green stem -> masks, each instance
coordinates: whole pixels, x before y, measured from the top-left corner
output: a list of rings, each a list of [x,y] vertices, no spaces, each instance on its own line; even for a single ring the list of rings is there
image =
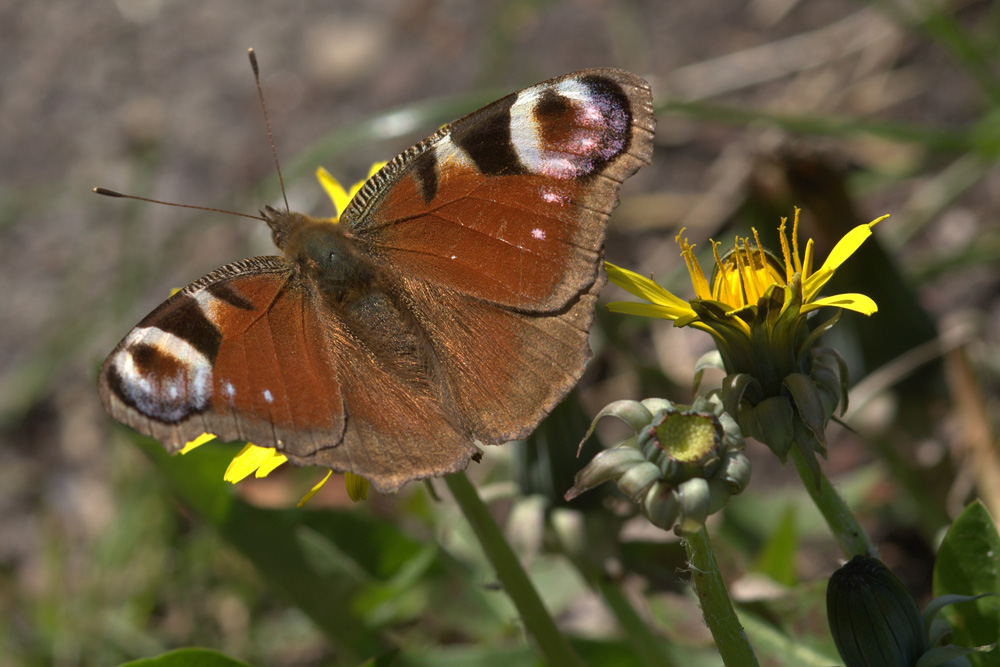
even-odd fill
[[[473,529],[484,551],[494,568],[503,586],[515,605],[525,626],[534,638],[547,663],[551,665],[584,665],[582,661],[556,626],[526,573],[475,489],[464,473],[460,472],[446,476],[445,481],[467,520]]]
[[[845,557],[849,559],[856,555],[864,555],[877,557],[877,550],[864,529],[822,472],[817,466],[815,471],[811,469],[805,457],[797,445],[792,445],[790,452],[790,456],[805,487],[826,521]]]
[[[707,532],[703,526],[698,533],[687,536],[684,541],[696,591],[700,602],[705,621],[711,632],[724,663],[728,667],[744,667],[758,665],[754,652],[733,607],[717,564]]]

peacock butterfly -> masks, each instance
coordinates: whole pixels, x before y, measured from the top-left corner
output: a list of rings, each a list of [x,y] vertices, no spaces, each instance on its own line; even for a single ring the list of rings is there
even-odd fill
[[[252,257],[219,268],[174,294],[133,328],[108,357],[99,374],[99,393],[106,410],[116,419],[158,440],[172,453],[203,433],[275,448],[296,464],[322,466],[363,475],[381,492],[393,492],[409,481],[461,470],[482,454],[475,443],[497,444],[527,436],[577,382],[590,355],[588,337],[598,293],[605,282],[602,263],[606,224],[622,182],[651,159],[654,122],[649,85],[634,74],[614,69],[588,69],[549,80],[504,97],[444,127],[389,162],[364,184],[337,224],[269,206],[261,213],[282,256]]]

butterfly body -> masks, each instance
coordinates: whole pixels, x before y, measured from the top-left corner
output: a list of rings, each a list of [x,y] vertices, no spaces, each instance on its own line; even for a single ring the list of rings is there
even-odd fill
[[[143,319],[107,358],[99,377],[102,401],[112,415],[175,451],[204,432],[278,449],[294,462],[348,470],[369,478],[379,491],[394,491],[407,481],[460,470],[481,453],[475,443],[496,444],[526,436],[578,380],[589,355],[588,332],[604,277],[601,265],[606,222],[622,181],[651,159],[653,120],[648,86],[636,76],[617,70],[587,70],[542,83],[506,97],[445,127],[388,163],[361,188],[337,223],[269,208],[262,213],[283,256],[256,257],[228,265],[187,286]]]

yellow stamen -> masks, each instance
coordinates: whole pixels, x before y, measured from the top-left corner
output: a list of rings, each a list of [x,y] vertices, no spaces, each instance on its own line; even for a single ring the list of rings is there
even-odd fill
[[[799,236],[799,227],[800,211],[799,207],[794,209],[793,224],[792,239],[795,261],[795,271],[799,272],[803,271],[804,267],[800,260],[798,240]],[[812,238],[807,242],[812,245]],[[809,249],[807,246],[807,253],[809,253]],[[810,265],[811,263],[811,253],[810,255]],[[804,271],[802,275],[806,275]]]
[[[798,257],[792,258],[787,237],[787,218],[781,218],[781,222],[778,229],[778,233],[782,252],[782,256],[785,268],[785,283],[790,282],[795,271],[799,270],[797,266],[798,262]]]
[[[702,299],[708,299],[713,297],[706,277],[693,251],[696,246],[689,244],[686,238],[681,238],[686,228],[681,228],[675,238],[675,240],[681,248],[683,257],[685,261],[695,292],[696,297]]]
[[[714,259],[718,270],[718,274],[715,279],[712,293],[714,299],[723,303],[731,304],[732,300],[730,297],[732,290],[731,286],[733,281],[727,268],[727,263],[720,258],[718,250],[721,244],[712,240],[712,246]],[[727,291],[723,292],[724,288]]]
[[[740,239],[737,237],[732,255],[738,267],[737,272],[740,280],[739,291],[733,295],[736,298],[729,305],[739,308],[751,303],[756,303],[759,299],[759,295],[755,294],[754,285],[750,279],[748,266],[747,265],[748,260],[741,251],[740,244]],[[748,242],[747,238],[744,243]]]

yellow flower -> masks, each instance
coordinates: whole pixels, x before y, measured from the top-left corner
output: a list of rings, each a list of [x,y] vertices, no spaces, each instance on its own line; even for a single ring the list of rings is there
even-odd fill
[[[853,229],[838,242],[819,270],[814,270],[813,240],[808,240],[802,253],[798,241],[798,213],[796,208],[791,236],[787,234],[785,218],[779,227],[781,258],[764,250],[755,229],[752,238],[737,238],[731,251],[720,256],[718,244],[713,242],[715,269],[710,282],[681,231],[676,238],[690,275],[696,297],[686,301],[637,273],[606,263],[609,280],[648,303],[614,302],[607,305],[611,311],[672,320],[676,326],[691,326],[713,335],[718,351],[699,360],[698,368],[720,366],[727,374],[721,392],[726,411],[737,417],[742,433],[766,443],[783,461],[793,443],[799,447],[813,470],[819,472],[813,451],[825,454],[824,427],[839,406],[847,408],[847,368],[836,351],[815,346],[819,338],[836,323],[844,309],[870,315],[878,310],[873,300],[862,294],[848,293],[820,298],[820,291],[844,262],[872,235],[871,229],[888,215]],[[824,306],[839,309],[833,318],[812,328],[807,322],[808,314]]]
[[[750,337],[748,318],[739,316],[746,309],[752,309],[767,292],[776,287],[790,291],[794,275],[800,274],[802,295],[800,311],[801,315],[826,306],[851,310],[867,315],[877,312],[877,304],[864,294],[848,293],[816,299],[820,291],[846,259],[850,257],[871,234],[871,229],[888,215],[853,229],[838,242],[820,269],[813,272],[813,239],[808,239],[804,254],[799,254],[798,235],[799,210],[796,208],[790,242],[786,232],[787,219],[783,219],[779,228],[783,261],[764,251],[754,230],[754,240],[737,238],[732,251],[722,259],[718,254],[719,244],[712,243],[717,268],[711,286],[693,252],[695,247],[682,238],[683,228],[676,237],[689,271],[697,300],[717,303],[732,325]],[[611,311],[673,320],[676,326],[690,326],[714,333],[712,322],[701,318],[689,301],[676,296],[654,282],[636,273],[606,262],[607,273],[611,282],[650,303],[614,302],[607,304]],[[795,300],[787,297],[784,301],[786,307]]]
[[[225,472],[224,479],[235,484],[252,474],[259,478],[264,478],[288,459],[273,448],[261,447],[248,443],[234,458]],[[372,165],[368,177],[354,184],[347,191],[323,166],[317,169],[316,175],[322,186],[334,204],[336,215],[327,220],[337,223],[349,203],[368,179],[387,163],[381,162]],[[368,480],[362,476],[347,471],[344,476],[346,489],[350,498],[356,502],[366,499],[369,485]],[[184,454],[216,438],[214,434],[206,433],[187,443],[180,452]],[[332,470],[297,503],[301,506],[319,491],[331,476]]]

